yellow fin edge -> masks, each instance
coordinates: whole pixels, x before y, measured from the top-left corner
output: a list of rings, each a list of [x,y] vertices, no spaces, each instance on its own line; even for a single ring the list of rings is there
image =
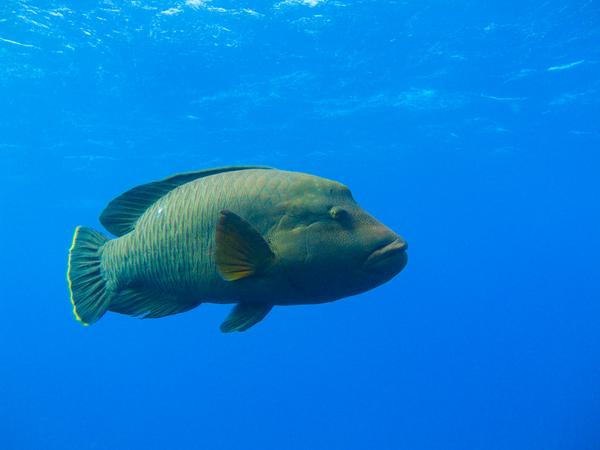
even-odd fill
[[[77,226],[74,233],[72,242],[71,246],[69,250],[68,267],[67,272],[67,279],[69,290],[70,297],[70,301],[73,307],[73,313],[77,321],[84,326],[89,326],[89,323],[87,323],[81,318],[77,312],[76,306],[74,298],[71,277],[71,263],[72,253],[76,245],[77,239],[81,226]]]

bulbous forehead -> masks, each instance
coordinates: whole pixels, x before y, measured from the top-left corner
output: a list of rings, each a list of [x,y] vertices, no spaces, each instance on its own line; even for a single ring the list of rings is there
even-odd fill
[[[341,183],[336,181],[308,174],[299,173],[291,180],[290,189],[293,194],[299,197],[303,197],[307,200],[312,199],[317,200],[317,199],[333,201],[351,200],[352,196],[348,187]]]

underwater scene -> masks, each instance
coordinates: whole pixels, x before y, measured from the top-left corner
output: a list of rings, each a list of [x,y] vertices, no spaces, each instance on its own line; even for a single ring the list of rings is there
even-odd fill
[[[600,443],[600,5],[597,1],[347,0],[4,0],[0,6],[0,310],[0,450],[481,450],[599,450]]]

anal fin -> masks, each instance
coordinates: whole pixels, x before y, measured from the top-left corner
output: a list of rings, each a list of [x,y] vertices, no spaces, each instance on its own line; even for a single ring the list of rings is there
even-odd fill
[[[198,306],[201,302],[197,301],[184,302],[170,295],[162,293],[156,293],[146,290],[126,289],[119,292],[112,300],[108,310],[114,312],[144,318],[159,318],[188,311]]]
[[[269,312],[272,309],[273,305],[267,304],[245,303],[238,303],[232,310],[220,327],[220,330],[225,333],[237,331],[245,331],[262,320]]]

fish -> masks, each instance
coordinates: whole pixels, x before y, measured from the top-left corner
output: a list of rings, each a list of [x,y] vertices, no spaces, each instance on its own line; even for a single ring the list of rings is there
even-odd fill
[[[348,187],[341,183],[314,175],[259,166],[234,166],[180,173],[161,180],[135,187],[111,201],[100,216],[100,223],[116,238],[110,239],[92,228],[78,226],[75,230],[68,258],[67,279],[74,316],[83,325],[95,324],[107,311],[143,318],[159,318],[189,311],[203,303],[234,304],[220,328],[221,332],[245,331],[265,318],[274,306],[316,305],[363,293],[389,281],[407,265],[407,242],[359,206]]]

